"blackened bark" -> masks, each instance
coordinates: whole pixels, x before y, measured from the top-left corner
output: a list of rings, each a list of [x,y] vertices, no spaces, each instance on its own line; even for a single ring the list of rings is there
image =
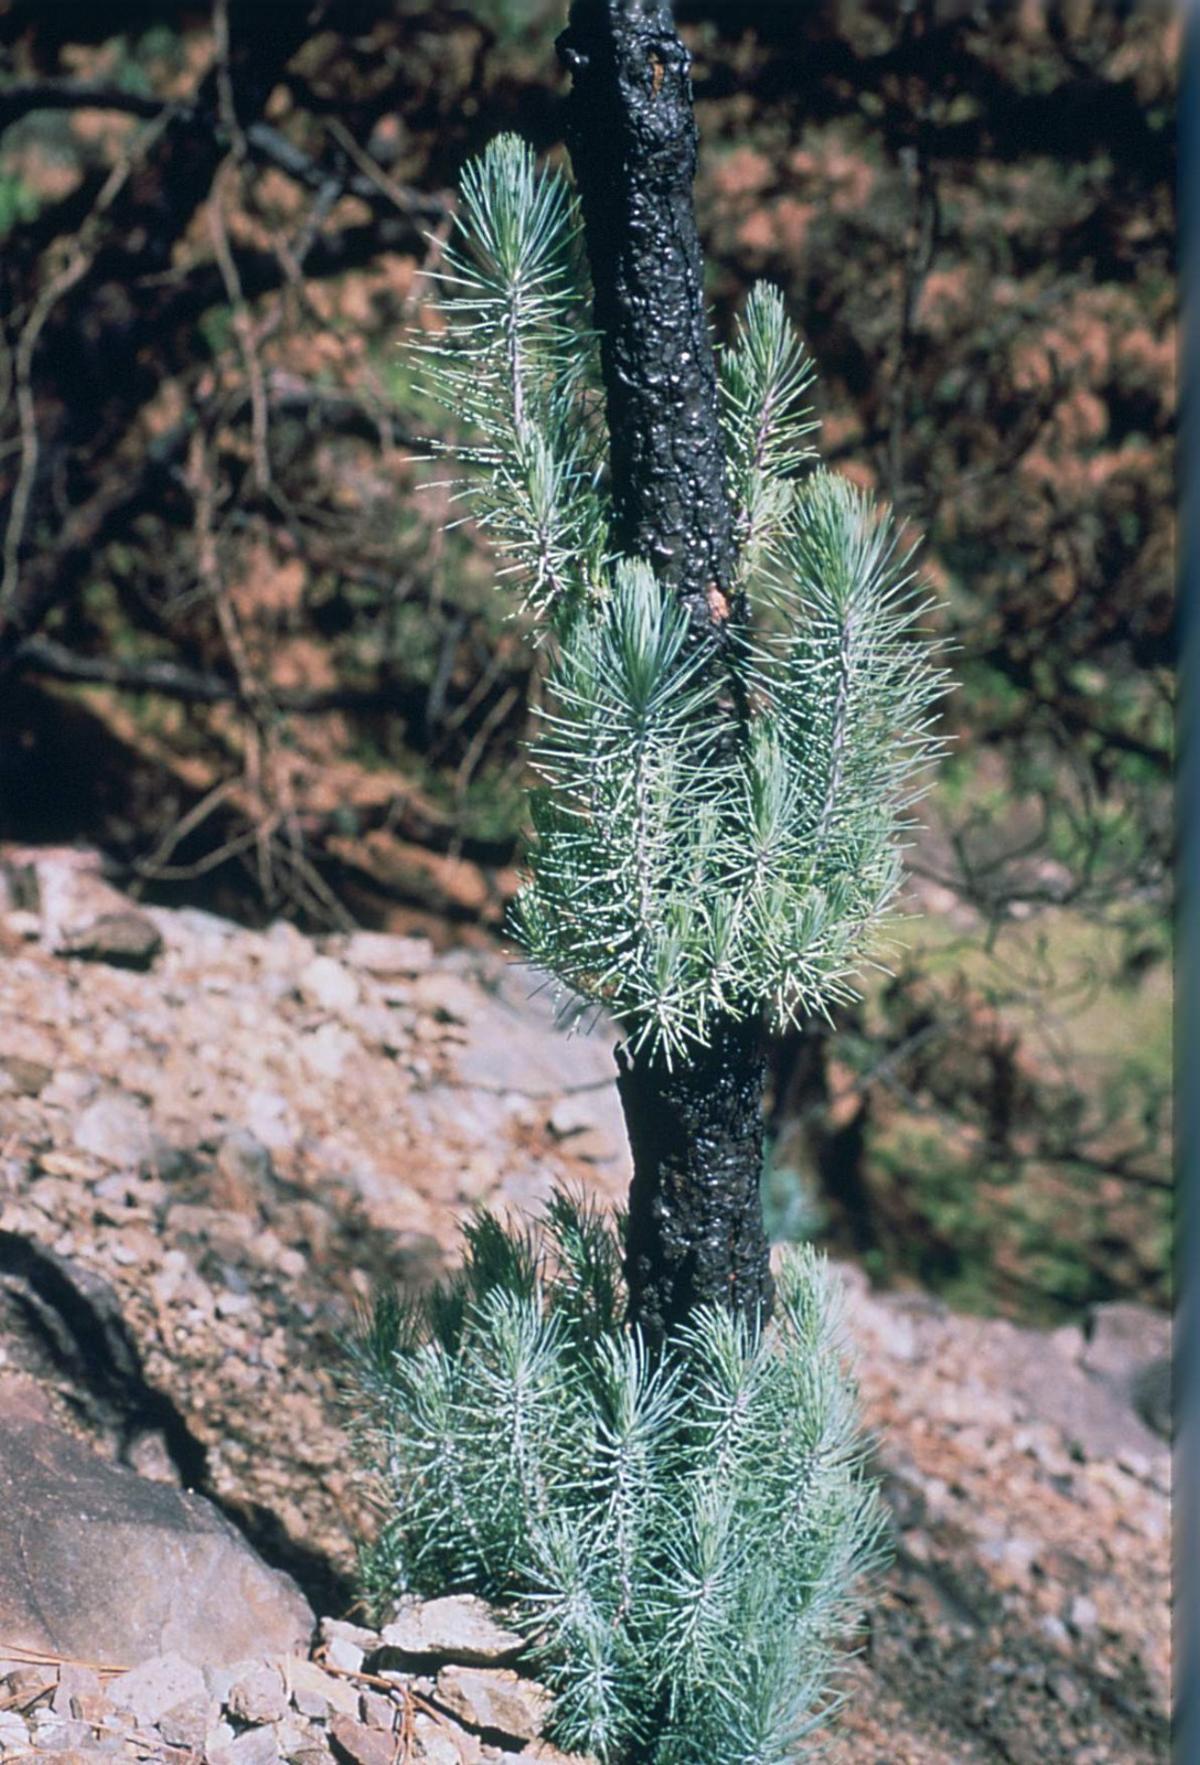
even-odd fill
[[[656,1346],[700,1304],[717,1302],[757,1324],[769,1314],[773,1291],[759,1192],[764,1132],[762,1106],[766,1062],[762,1032],[757,1020],[719,1023],[710,1047],[671,1072],[662,1065],[620,1055],[618,1083],[634,1161],[626,1252],[630,1314]]]
[[[616,540],[624,553],[649,559],[661,581],[684,599],[698,630],[722,639],[730,621],[729,591],[735,562],[734,528],[718,414],[716,370],[704,306],[701,256],[692,196],[697,150],[689,74],[690,56],[673,28],[669,0],[574,0],[568,29],[559,40],[559,54],[574,76],[565,127],[582,204],[606,390]]]
[[[746,617],[741,597],[731,593],[736,552],[721,430],[715,364],[705,313],[701,257],[692,196],[697,150],[687,51],[674,29],[669,0],[573,0],[568,29],[559,40],[560,55],[574,76],[566,132],[581,198],[605,381],[616,539],[623,552],[648,559],[665,591],[678,595],[689,610],[695,640],[709,646],[729,685],[724,704],[732,744],[744,730],[745,703],[730,663],[732,637]],[[626,1263],[630,1318],[658,1346],[699,1305],[717,1303],[745,1317],[755,1329],[770,1313],[773,1290],[760,1200],[765,1066],[760,1024],[717,1020],[709,1047],[675,1070],[644,1054],[619,1056],[619,1086],[633,1153]]]

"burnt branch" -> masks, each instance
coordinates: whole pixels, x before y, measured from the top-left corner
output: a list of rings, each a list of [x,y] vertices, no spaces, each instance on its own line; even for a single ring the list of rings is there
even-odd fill
[[[104,182],[80,237],[68,247],[68,270],[60,270],[32,300],[24,335],[27,394],[22,424],[21,466],[6,535],[4,598],[0,610],[0,675],[19,644],[36,631],[58,597],[64,579],[30,552],[30,540],[45,512],[52,486],[51,458],[61,459],[68,447],[106,453],[116,442],[113,420],[126,432],[131,389],[140,386],[145,343],[162,335],[164,317],[178,294],[172,255],[196,212],[208,198],[228,147],[218,126],[220,69],[206,74],[190,103],[154,104],[146,132]],[[314,28],[320,8],[259,9],[240,0],[229,8],[229,41],[223,69],[237,95],[237,121],[242,128],[258,117],[285,63]],[[48,422],[35,410],[36,374],[41,361],[56,362],[55,380],[69,380],[73,361],[93,379],[86,396],[74,385]],[[33,94],[76,107],[82,88],[64,89],[53,82],[25,89],[25,108],[32,108]],[[100,502],[119,503],[121,494],[104,489]],[[207,127],[196,128],[197,115],[211,119]]]
[[[123,691],[150,692],[175,701],[212,704],[233,703],[249,710],[257,704],[257,694],[242,681],[162,659],[131,663],[102,657],[78,655],[53,639],[39,637],[26,640],[17,650],[13,665],[20,671],[66,682],[106,686]],[[383,712],[402,704],[408,689],[401,682],[366,687],[341,687],[313,690],[271,687],[270,702],[272,710],[287,715],[319,715],[335,711]]]
[[[157,116],[167,107],[161,100],[149,95],[112,87],[50,80],[17,82],[0,88],[0,131],[35,111],[42,110],[67,111],[85,109],[98,109],[149,119]]]

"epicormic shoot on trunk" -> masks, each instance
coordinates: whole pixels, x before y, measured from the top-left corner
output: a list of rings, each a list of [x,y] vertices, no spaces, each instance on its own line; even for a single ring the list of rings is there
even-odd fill
[[[775,288],[757,285],[718,364],[721,421],[738,552],[735,573],[752,615],[728,659],[744,688],[750,717],[734,752],[718,737],[724,680],[690,638],[686,599],[666,592],[650,561],[624,555],[615,538],[594,335],[588,332],[575,198],[559,172],[538,169],[529,148],[509,135],[496,140],[463,176],[463,203],[439,294],[442,331],[424,345],[427,388],[467,431],[443,450],[470,467],[454,490],[505,559],[499,579],[552,650],[547,699],[535,745],[534,838],[513,924],[530,958],[618,1019],[633,1051],[649,1051],[673,1066],[706,1047],[716,1018],[759,1019],[778,1031],[853,995],[853,981],[894,901],[906,818],[937,749],[931,714],[945,679],[916,628],[921,597],[891,520],[868,493],[816,464],[810,438],[816,426],[805,400],[813,372]]]

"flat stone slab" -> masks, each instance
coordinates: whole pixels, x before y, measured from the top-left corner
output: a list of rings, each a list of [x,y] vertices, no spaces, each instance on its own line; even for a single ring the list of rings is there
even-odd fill
[[[402,1657],[430,1657],[472,1665],[490,1665],[509,1661],[522,1654],[526,1642],[520,1634],[500,1626],[483,1600],[466,1595],[440,1597],[426,1602],[412,1601],[401,1607],[393,1621],[383,1629],[381,1656],[391,1652]]]
[[[534,1740],[538,1737],[549,1713],[551,1702],[549,1694],[543,1687],[508,1670],[447,1666],[439,1673],[436,1684],[436,1701],[467,1727],[520,1740]]]
[[[200,1667],[271,1653],[306,1653],[314,1622],[312,1611],[290,1578],[266,1566],[212,1503],[104,1461],[80,1440],[49,1419],[37,1391],[20,1380],[0,1380],[0,1636],[6,1644],[129,1669],[166,1654]]]
[[[105,962],[111,965],[142,971],[148,970],[163,947],[163,936],[152,919],[136,910],[122,910],[101,914],[88,925],[64,933],[56,952],[76,959]]]

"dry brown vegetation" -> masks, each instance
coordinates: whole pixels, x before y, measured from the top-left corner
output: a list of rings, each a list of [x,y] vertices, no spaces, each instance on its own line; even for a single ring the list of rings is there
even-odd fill
[[[797,1184],[819,1172],[823,1228],[891,1274],[918,1276],[971,1301],[1044,1311],[1124,1292],[1164,1299],[1174,351],[1174,91],[1180,20],[1166,3],[1005,6],[680,2],[692,47],[702,142],[701,217],[721,332],[756,275],[779,281],[819,363],[823,447],[842,471],[880,487],[913,523],[960,684],[945,713],[955,745],[914,854],[914,892],[927,917],[893,982],[872,987],[861,1012],[779,1055],[774,1204],[796,1217]],[[0,309],[0,823],[15,836],[92,839],[152,898],[199,898],[245,917],[432,928],[441,939],[497,932],[519,859],[523,728],[538,683],[516,633],[496,616],[488,558],[468,528],[441,531],[448,505],[417,456],[434,417],[415,392],[401,337],[419,325],[462,158],[503,126],[558,152],[557,6],[510,0],[433,8],[414,0],[327,0],[310,7],[97,4],[85,10],[0,0]]]

